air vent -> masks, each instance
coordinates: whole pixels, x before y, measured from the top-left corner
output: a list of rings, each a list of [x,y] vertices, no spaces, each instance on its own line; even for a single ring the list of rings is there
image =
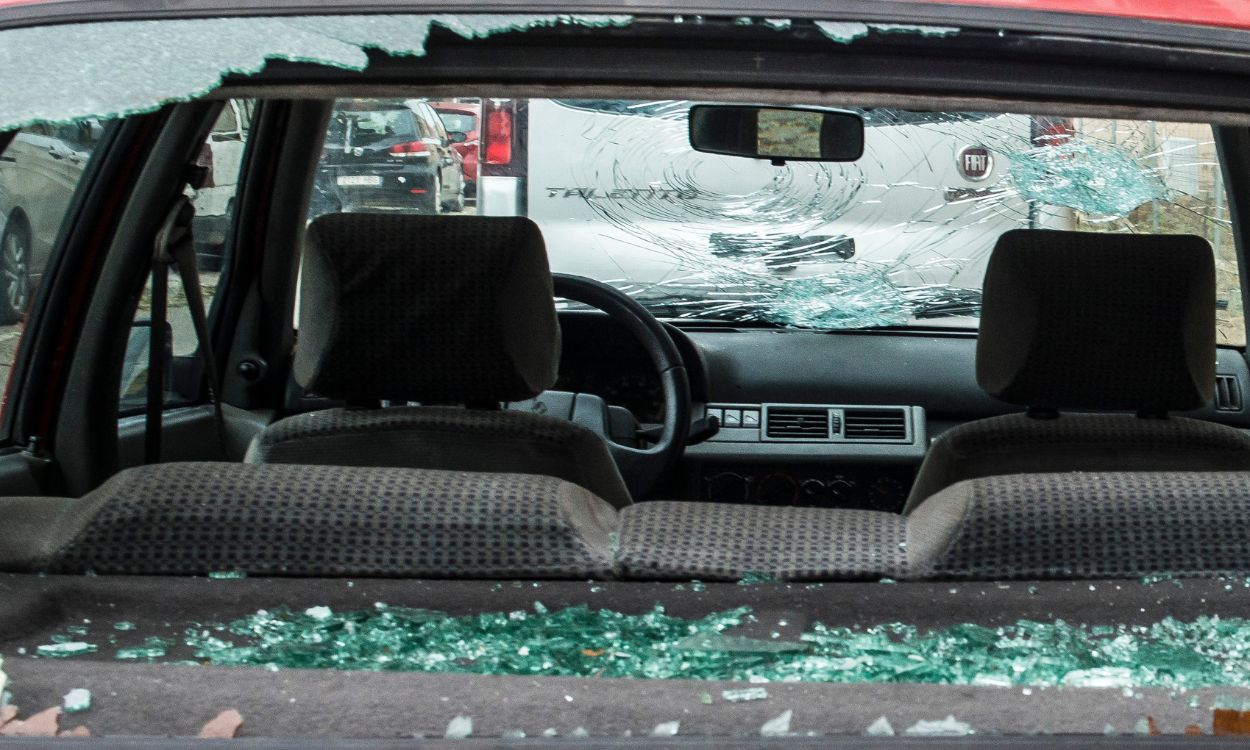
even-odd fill
[[[1236,375],[1217,375],[1216,384],[1215,405],[1217,410],[1224,411],[1241,411],[1243,406],[1242,397],[1239,383]]]
[[[846,440],[860,440],[864,441],[881,440],[905,440],[907,436],[907,423],[905,411],[898,409],[846,409],[845,414],[844,436]]]
[[[767,410],[766,436],[770,438],[825,440],[830,438],[829,419],[829,410],[824,408],[808,408],[772,407]]]

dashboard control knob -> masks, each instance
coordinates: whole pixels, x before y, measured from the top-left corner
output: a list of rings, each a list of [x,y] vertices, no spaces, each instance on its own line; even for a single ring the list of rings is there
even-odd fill
[[[824,506],[828,505],[831,498],[829,489],[824,482],[818,479],[806,479],[799,485],[801,504],[813,506]]]
[[[874,510],[893,512],[900,512],[907,496],[903,484],[892,477],[879,477],[869,485],[867,496],[868,505]]]
[[[855,482],[846,478],[840,477],[832,480],[828,483],[829,503],[832,507],[854,507],[858,505],[859,487]]]
[[[794,505],[798,499],[799,489],[798,483],[788,475],[780,473],[775,473],[766,476],[760,481],[756,489],[756,500],[761,503],[769,505]]]
[[[734,472],[724,472],[705,478],[707,500],[714,502],[743,504],[749,502],[749,482],[747,478]]]

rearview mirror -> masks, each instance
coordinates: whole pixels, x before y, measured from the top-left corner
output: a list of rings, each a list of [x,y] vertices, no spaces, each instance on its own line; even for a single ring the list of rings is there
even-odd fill
[[[466,142],[468,138],[467,133],[459,131],[448,131],[448,138],[451,143],[462,143]]]
[[[778,166],[788,161],[823,161],[838,162],[855,161],[862,156],[864,148],[864,122],[860,115],[842,110],[742,105],[694,105],[689,112],[689,133],[691,147],[697,151],[716,154],[769,159]]]

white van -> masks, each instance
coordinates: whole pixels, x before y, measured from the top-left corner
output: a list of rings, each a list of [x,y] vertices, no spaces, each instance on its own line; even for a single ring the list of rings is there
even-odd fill
[[[1016,227],[1070,228],[1073,211],[1029,202],[1015,190],[1009,177],[1010,154],[1062,141],[1072,135],[1071,121],[1010,114],[913,112],[877,109],[863,112],[867,126],[864,157],[849,163],[792,162],[778,165],[769,161],[694,152],[688,142],[688,101],[490,100],[485,102],[479,212],[498,215],[525,214],[538,223],[546,238],[553,270],[609,280],[639,296],[657,313],[723,319],[769,319],[768,290],[785,286],[787,304],[805,281],[818,296],[835,284],[853,311],[856,288],[872,300],[873,312],[880,312],[883,295],[899,297],[898,325],[922,318],[928,323],[976,313],[987,258],[999,234]],[[501,133],[511,133],[511,148],[497,148]],[[801,317],[771,322],[804,324]]]

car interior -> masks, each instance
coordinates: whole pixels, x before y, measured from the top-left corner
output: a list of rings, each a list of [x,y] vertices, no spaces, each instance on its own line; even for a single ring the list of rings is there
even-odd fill
[[[1222,333],[1225,319],[1244,321],[1245,221],[1250,219],[1250,109],[1234,91],[1250,69],[1223,37],[1160,61],[1180,40],[1136,41],[1134,25],[1111,25],[1100,39],[1003,27],[965,17],[957,35],[879,32],[842,44],[799,19],[783,29],[700,15],[698,34],[667,15],[608,30],[568,24],[471,37],[434,28],[419,58],[370,49],[364,71],[274,59],[256,73],[229,72],[213,91],[109,119],[75,181],[50,257],[13,336],[0,461],[0,683],[24,716],[87,687],[95,706],[60,720],[98,736],[192,737],[225,708],[244,714],[243,736],[342,739],[465,736],[448,723],[471,715],[473,738],[862,735],[881,716],[898,729],[952,716],[981,734],[1111,735],[1213,733],[1212,705],[1249,696],[1244,673],[1186,685],[1192,664],[1164,648],[1134,656],[1154,681],[1121,681],[1097,652],[1045,679],[1046,651],[1012,673],[936,652],[864,679],[872,658],[889,665],[891,635],[868,652],[811,655],[792,679],[767,670],[831,632],[900,623],[920,633],[955,630],[959,646],[1035,621],[1141,633],[1164,622],[1239,622],[1250,615],[1250,409],[1245,337]],[[747,106],[998,113],[1203,124],[1209,131],[1221,205],[1219,242],[1197,231],[1079,231],[1026,221],[988,237],[973,324],[925,320],[836,328],[665,312],[618,276],[577,274],[535,196],[565,194],[536,181],[540,127],[514,136],[532,160],[528,213],[489,210],[497,180],[514,179],[483,150],[472,211],[349,209],[329,194],[319,157],[337,102],[353,97],[481,100],[484,150],[500,103],[560,96],[723,105],[734,129]],[[270,658],[292,617],[389,610],[409,625],[437,613],[491,631],[509,652],[463,651],[391,667],[408,631],[392,629],[365,654],[351,625]],[[197,261],[198,193],[227,183],[215,123],[250,102],[218,270]],[[584,633],[637,633],[670,617],[676,632],[738,608],[709,645],[666,646],[642,666]],[[807,157],[765,152],[751,134],[707,152],[781,169]],[[827,126],[810,161],[854,165],[861,155],[829,156]],[[759,687],[767,697],[743,702],[720,695]],[[551,629],[506,639],[551,613]],[[0,134],[0,156],[23,135],[19,128]],[[1004,200],[986,192],[945,202]],[[760,731],[781,714],[785,730]]]

